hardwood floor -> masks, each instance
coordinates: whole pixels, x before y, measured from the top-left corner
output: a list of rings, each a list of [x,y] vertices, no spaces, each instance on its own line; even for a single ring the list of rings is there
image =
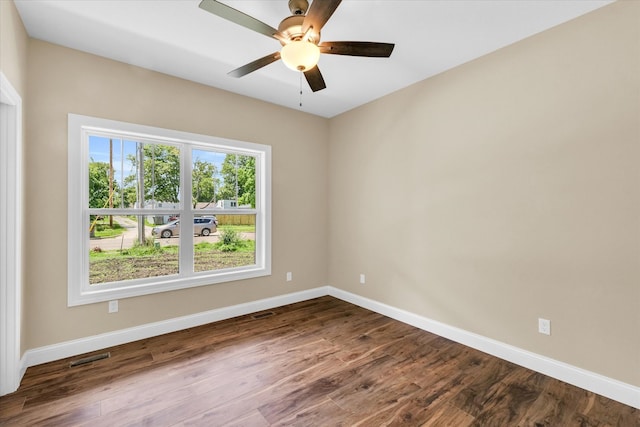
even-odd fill
[[[56,426],[292,426],[583,426],[640,426],[640,411],[331,297],[323,297],[253,315],[245,316],[111,348],[93,354],[109,352],[111,357],[75,367],[68,366],[81,356],[29,368],[18,392],[0,398],[0,425],[21,426],[47,425]]]

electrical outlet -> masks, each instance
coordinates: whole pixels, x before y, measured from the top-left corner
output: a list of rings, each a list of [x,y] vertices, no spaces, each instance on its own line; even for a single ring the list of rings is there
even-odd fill
[[[287,272],[286,275],[286,281],[292,281],[292,272]]]
[[[108,302],[108,313],[114,313],[118,312],[119,309],[118,304],[118,300],[113,300]]]
[[[366,280],[365,279],[365,274],[360,274],[360,284],[365,284]]]
[[[539,318],[538,321],[538,329],[539,333],[547,335],[551,335],[551,331],[550,320]]]

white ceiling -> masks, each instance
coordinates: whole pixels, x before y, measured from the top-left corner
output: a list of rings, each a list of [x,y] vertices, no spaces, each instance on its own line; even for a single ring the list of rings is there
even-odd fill
[[[280,49],[276,40],[226,21],[199,8],[199,0],[15,0],[29,36],[255,98],[325,117],[331,117],[586,13],[608,4],[608,0],[344,0],[322,30],[322,41],[370,41],[395,43],[396,47],[390,58],[366,58],[322,54],[319,65],[328,88],[312,94],[303,78],[303,106],[299,107],[300,76],[279,61],[239,79],[227,76],[227,72]],[[280,21],[290,14],[286,0],[223,0],[226,4],[277,28]]]

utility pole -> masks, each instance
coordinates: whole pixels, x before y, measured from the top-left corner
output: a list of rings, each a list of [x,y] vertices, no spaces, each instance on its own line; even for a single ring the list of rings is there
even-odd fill
[[[143,209],[145,204],[144,187],[144,158],[143,143],[137,141],[137,152],[138,174],[138,199],[139,209]],[[145,245],[145,232],[144,215],[138,215],[138,241],[141,245]]]
[[[236,209],[239,205],[238,200],[238,155],[236,154],[234,155],[235,159],[235,191]]]
[[[113,185],[114,172],[113,163],[113,141],[110,137],[109,144],[109,208],[112,209],[113,207],[113,194],[114,190]],[[113,215],[109,215],[109,224],[110,228],[113,228]]]

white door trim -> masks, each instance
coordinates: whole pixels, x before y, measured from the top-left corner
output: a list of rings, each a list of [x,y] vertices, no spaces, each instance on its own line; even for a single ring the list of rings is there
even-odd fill
[[[0,396],[16,391],[24,373],[21,361],[21,327],[22,271],[21,253],[22,249],[22,103],[21,97],[3,73],[0,72],[0,243]]]

